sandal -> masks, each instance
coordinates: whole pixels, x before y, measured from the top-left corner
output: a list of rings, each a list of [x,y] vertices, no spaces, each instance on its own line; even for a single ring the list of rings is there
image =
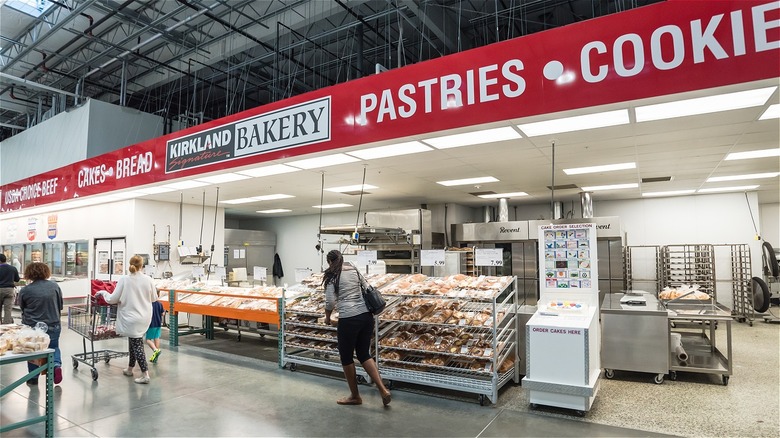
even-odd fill
[[[384,406],[388,406],[390,404],[391,400],[391,394],[388,390],[388,393],[384,395],[382,395],[382,401]]]
[[[347,397],[337,400],[337,404],[342,405],[361,405],[362,403],[362,399],[360,398],[355,399],[351,397]]]

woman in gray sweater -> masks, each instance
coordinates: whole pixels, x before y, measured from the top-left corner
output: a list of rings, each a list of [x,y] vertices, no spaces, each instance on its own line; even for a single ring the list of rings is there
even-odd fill
[[[331,250],[326,257],[329,266],[324,272],[324,282],[326,296],[325,315],[325,324],[331,324],[331,315],[334,309],[338,310],[339,316],[337,326],[338,349],[342,366],[350,391],[350,396],[337,400],[338,405],[359,405],[363,403],[359,393],[353,353],[357,356],[358,360],[379,389],[384,406],[388,406],[391,400],[391,393],[383,383],[376,363],[370,352],[371,338],[374,333],[374,317],[368,310],[362,297],[361,282],[362,278],[354,267],[350,265],[344,265],[342,254],[336,250]]]
[[[62,290],[55,282],[48,280],[51,275],[50,268],[46,263],[34,262],[25,266],[24,275],[27,285],[20,290],[18,299],[22,315],[22,323],[33,327],[40,322],[47,324],[50,339],[49,348],[54,349],[54,383],[58,384],[62,381],[61,356],[59,345],[59,340],[62,329],[60,319],[63,308]],[[27,381],[27,385],[37,385],[38,381],[37,376]],[[28,362],[28,370],[32,371],[38,367]]]

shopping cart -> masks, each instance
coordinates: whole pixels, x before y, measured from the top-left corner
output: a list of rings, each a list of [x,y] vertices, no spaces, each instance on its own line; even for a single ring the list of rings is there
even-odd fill
[[[76,305],[68,307],[68,328],[83,336],[83,353],[72,355],[73,368],[77,369],[80,362],[90,366],[92,378],[95,382],[98,378],[98,372],[94,365],[101,360],[108,364],[112,358],[124,357],[129,355],[128,351],[123,352],[111,350],[95,350],[94,342],[121,337],[116,332],[115,328],[117,312],[116,306],[97,305],[93,299],[88,305]],[[87,340],[89,340],[90,351],[87,350]]]

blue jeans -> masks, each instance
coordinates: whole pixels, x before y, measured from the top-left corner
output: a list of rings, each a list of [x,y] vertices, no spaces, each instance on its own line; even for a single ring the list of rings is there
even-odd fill
[[[59,346],[59,340],[62,328],[61,324],[57,324],[48,326],[48,334],[50,338],[49,348],[54,349],[54,367],[61,367],[61,352]],[[33,371],[38,367],[33,364],[28,362],[28,371]],[[32,379],[34,380],[37,379],[37,376]]]

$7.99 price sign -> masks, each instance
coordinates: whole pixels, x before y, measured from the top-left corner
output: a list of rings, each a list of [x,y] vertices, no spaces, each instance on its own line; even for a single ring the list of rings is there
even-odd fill
[[[503,266],[503,248],[475,248],[475,266]]]

